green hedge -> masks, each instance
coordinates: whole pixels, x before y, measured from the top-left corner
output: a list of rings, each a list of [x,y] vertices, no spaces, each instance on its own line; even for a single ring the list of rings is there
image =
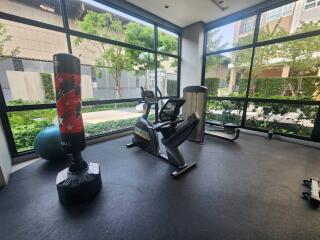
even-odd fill
[[[292,85],[294,90],[298,90],[298,84],[299,80],[296,76],[295,78],[260,78],[256,80],[256,89],[255,94],[251,95],[254,97],[266,97],[277,96],[282,97],[283,91],[288,83]],[[309,99],[313,99],[313,95],[315,91],[316,87],[316,83],[320,82],[320,77],[315,76],[313,77],[304,77],[301,82],[301,88],[302,92],[296,97],[300,98]],[[291,95],[286,95],[289,96]]]
[[[56,116],[56,109],[47,109],[45,110],[22,111],[20,112],[8,112],[8,116],[11,128],[15,142],[17,150],[19,152],[33,148],[33,144],[36,136],[40,131],[46,127],[52,126],[54,120]]]
[[[168,96],[176,96],[177,94],[177,81],[175,80],[167,80],[167,92]]]
[[[87,106],[83,107],[82,110],[83,113],[94,112],[100,111],[113,110],[117,109],[126,108],[134,107],[138,104],[135,102],[129,102],[125,103],[121,103],[103,104]]]
[[[282,96],[285,87],[287,83],[291,83],[294,90],[297,90],[298,86],[299,79],[297,77],[293,78],[283,78],[279,77],[275,78],[260,78],[255,80],[256,90],[255,88],[255,93],[250,95],[251,97],[268,98],[281,98],[310,99],[314,99],[313,95],[316,89],[316,83],[320,83],[320,77],[314,76],[309,77],[305,77],[302,79],[301,86],[302,91],[299,95],[295,97],[288,94],[286,96]],[[217,78],[205,78],[205,84],[208,88],[208,94],[212,96],[217,96],[218,92],[219,86],[221,79]],[[236,93],[231,94],[231,96],[243,96],[246,92],[248,81],[247,79],[237,79],[236,82],[238,89]]]
[[[53,84],[51,74],[47,73],[40,73],[40,74],[42,81],[44,89],[45,95],[45,100],[48,101],[54,101],[55,99],[54,87]]]
[[[299,124],[293,124],[277,122],[267,122],[258,120],[248,119],[246,122],[246,127],[250,127],[257,128],[265,130],[268,130],[272,128],[274,132],[278,132],[288,134],[297,135],[306,137],[310,137],[312,133],[313,128],[311,127],[306,127]]]
[[[220,79],[218,78],[206,78],[205,81],[205,85],[208,89],[208,95],[211,96],[217,96],[218,92],[219,85],[220,83]]]
[[[87,136],[92,136],[101,134],[109,132],[126,128],[133,127],[135,124],[137,120],[137,118],[131,118],[127,119],[121,120],[108,121],[95,124],[87,124],[85,127],[85,131]]]

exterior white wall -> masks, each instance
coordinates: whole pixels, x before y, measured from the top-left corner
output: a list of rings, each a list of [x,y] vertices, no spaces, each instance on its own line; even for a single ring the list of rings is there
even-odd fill
[[[197,22],[183,29],[182,36],[181,67],[181,78],[180,93],[182,93],[184,87],[192,85],[201,85],[202,63],[203,46],[204,36],[204,22]]]
[[[11,169],[11,159],[9,151],[5,137],[3,130],[3,128],[1,122],[0,123],[0,187],[6,185],[8,182],[9,176]]]

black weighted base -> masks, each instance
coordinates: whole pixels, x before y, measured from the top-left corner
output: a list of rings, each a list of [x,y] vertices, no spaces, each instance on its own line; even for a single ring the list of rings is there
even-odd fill
[[[303,185],[309,188],[310,188],[310,192],[303,192],[302,194],[304,199],[308,200],[312,208],[319,208],[320,204],[320,191],[319,180],[314,178],[310,178],[309,180],[303,180]]]
[[[80,173],[71,173],[68,167],[62,171],[58,173],[56,180],[57,189],[60,202],[64,205],[69,205],[81,203],[86,201],[94,197],[101,189],[102,184],[101,181],[100,167],[98,163],[89,163],[88,168],[84,171]]]

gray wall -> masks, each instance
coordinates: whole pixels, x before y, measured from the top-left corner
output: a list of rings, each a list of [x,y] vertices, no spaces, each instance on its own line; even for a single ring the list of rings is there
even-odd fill
[[[81,65],[81,72],[84,81],[83,97],[89,99],[107,100],[115,98],[115,80],[111,73],[105,68],[100,68],[96,70],[96,78],[95,83],[92,83],[93,79],[91,77],[92,73],[91,66],[85,65]],[[121,99],[137,98],[141,97],[140,86],[145,86],[146,76],[144,75],[137,77],[134,73],[123,71],[121,77]],[[18,92],[12,94],[8,78],[10,75],[10,81],[18,84],[22,91],[27,92],[30,90],[22,88],[24,87],[18,83],[18,79],[16,79],[14,74],[8,74],[8,71],[14,71],[12,59],[7,59],[0,61],[0,81],[6,101],[12,100],[13,96],[21,96]],[[53,66],[52,62],[39,61],[35,60],[22,60],[23,67],[26,74],[46,72],[47,73],[53,73]],[[165,76],[170,80],[177,80],[177,74],[168,74]],[[37,85],[36,82],[34,87],[38,92],[44,87],[41,85]],[[19,73],[20,79],[23,72],[17,72],[16,72],[17,78]],[[165,95],[166,93],[166,89],[160,89]],[[32,101],[35,99],[22,99]],[[37,100],[39,101],[45,100],[41,98]],[[150,75],[148,80],[150,82]]]

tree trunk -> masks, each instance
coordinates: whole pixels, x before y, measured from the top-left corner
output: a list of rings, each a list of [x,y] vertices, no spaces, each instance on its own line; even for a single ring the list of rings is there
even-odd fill
[[[115,91],[115,99],[121,99],[121,88],[120,84],[121,80],[121,71],[117,70],[116,69],[115,78],[115,84],[116,82]]]

